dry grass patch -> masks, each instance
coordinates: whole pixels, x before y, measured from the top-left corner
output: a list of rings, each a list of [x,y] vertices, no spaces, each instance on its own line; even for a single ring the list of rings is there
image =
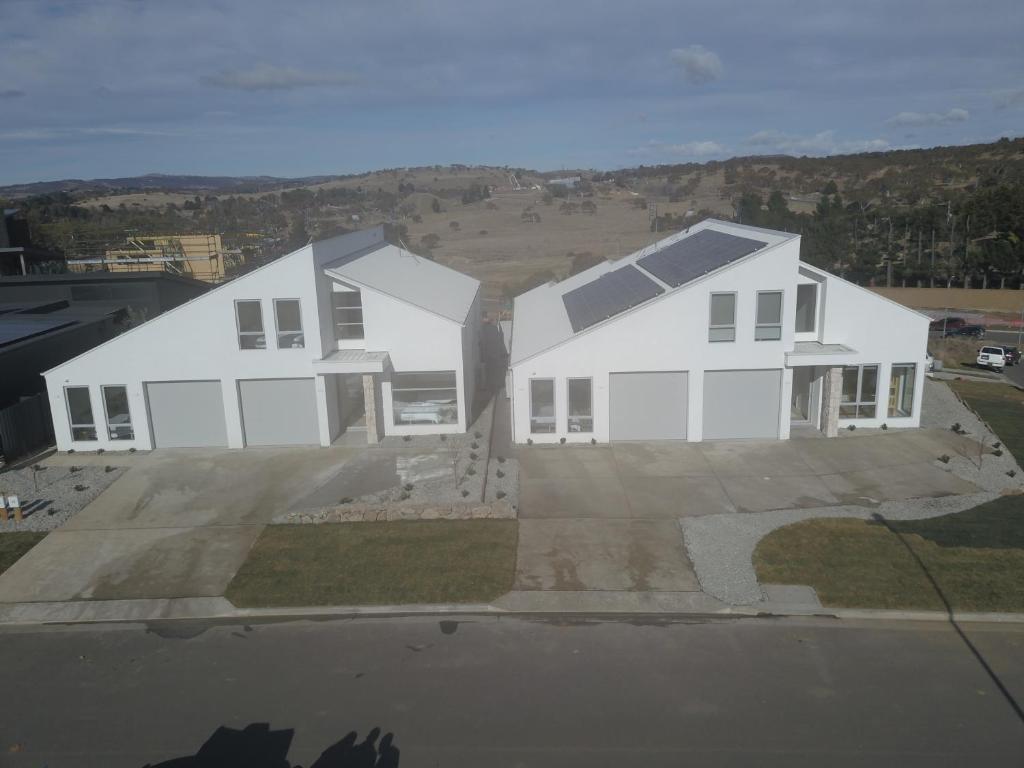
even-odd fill
[[[518,529],[515,520],[471,520],[463,521],[420,521],[307,525],[275,525],[266,527],[225,594],[238,607],[256,607],[489,602],[511,589],[514,574]]]
[[[4,572],[46,536],[46,532],[14,531],[0,533],[0,573]]]

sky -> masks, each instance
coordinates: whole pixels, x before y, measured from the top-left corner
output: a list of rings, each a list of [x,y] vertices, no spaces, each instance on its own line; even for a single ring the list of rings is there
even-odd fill
[[[0,0],[0,184],[71,178],[119,177],[149,173],[294,176],[353,173],[390,167],[459,163],[515,166],[543,170],[620,167],[708,160],[755,154],[827,155],[872,150],[984,142],[1024,133],[1024,4],[1018,0],[860,0],[856,2],[748,0],[539,1],[281,0],[90,0],[86,1]]]

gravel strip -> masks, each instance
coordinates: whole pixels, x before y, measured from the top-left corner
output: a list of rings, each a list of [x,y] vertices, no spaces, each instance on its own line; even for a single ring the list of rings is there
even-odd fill
[[[947,465],[937,461],[935,465],[977,485],[984,492],[959,496],[888,501],[875,508],[849,505],[802,509],[777,510],[760,513],[734,513],[684,518],[679,521],[688,553],[703,591],[723,601],[737,605],[747,605],[765,600],[765,595],[757,581],[752,562],[753,553],[759,540],[776,528],[813,518],[846,518],[869,519],[876,514],[895,520],[924,519],[963,511],[992,500],[1004,493],[1024,491],[1024,479],[1014,458],[1005,448],[1002,457],[986,454],[979,464],[960,456],[952,457]],[[926,379],[922,415],[922,427],[948,428],[959,422],[969,437],[989,445],[998,440],[946,385]],[[1012,479],[1005,473],[1013,469],[1017,475]]]
[[[71,466],[49,466],[43,463],[44,468],[37,472],[31,467],[0,473],[0,492],[18,495],[25,517],[22,522],[0,521],[0,532],[17,531],[48,531],[58,528],[95,499],[125,472],[125,468],[119,467],[90,466],[74,467],[74,473]]]

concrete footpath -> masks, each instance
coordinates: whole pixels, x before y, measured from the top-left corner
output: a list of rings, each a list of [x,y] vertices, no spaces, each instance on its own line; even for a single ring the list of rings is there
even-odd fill
[[[824,608],[782,599],[765,601],[755,606],[730,606],[702,593],[686,592],[602,592],[512,591],[490,604],[434,604],[355,606],[325,606],[266,608],[238,608],[223,597],[12,603],[0,605],[0,626],[30,626],[34,625],[140,623],[171,620],[190,621],[211,621],[379,617],[425,615],[505,615],[511,617],[529,615],[675,616],[753,618],[812,616],[862,620],[910,620],[939,622],[1024,623],[1024,613],[996,613]]]

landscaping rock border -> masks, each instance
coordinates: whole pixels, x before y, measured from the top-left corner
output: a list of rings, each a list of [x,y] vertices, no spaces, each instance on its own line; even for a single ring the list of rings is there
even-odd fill
[[[485,503],[461,503],[443,504],[437,503],[415,504],[408,503],[382,504],[364,504],[356,503],[321,509],[292,511],[275,517],[272,524],[309,524],[422,520],[516,519],[516,513],[511,504],[503,500]]]

